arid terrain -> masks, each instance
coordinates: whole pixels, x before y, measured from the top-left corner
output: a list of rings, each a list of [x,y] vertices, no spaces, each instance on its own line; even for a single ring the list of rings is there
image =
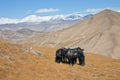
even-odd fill
[[[85,60],[86,65],[84,66],[82,66],[78,65],[78,63],[73,66],[71,66],[67,64],[59,64],[54,62],[56,48],[41,47],[29,45],[28,46],[20,45],[13,43],[4,41],[0,41],[0,80],[120,80],[120,60],[113,59],[99,55],[90,53],[86,53],[85,55],[86,61]],[[38,51],[38,52],[42,55],[38,56],[32,53],[32,50]]]
[[[0,80],[120,80],[120,0],[0,0]]]
[[[3,31],[2,29],[0,32],[0,80],[120,80],[120,27],[120,13],[110,10],[107,9],[99,13],[68,28],[61,30],[52,32],[42,33],[37,33],[33,31],[26,29],[20,30],[16,32],[12,32],[8,30]],[[85,54],[85,66],[80,66],[78,60],[76,64],[72,66],[67,63],[65,63],[59,64],[55,62],[55,54],[57,49],[61,47],[68,47],[72,48],[74,47],[78,47],[78,46],[85,49],[86,53]],[[19,41],[21,42],[11,42],[15,40],[14,39]],[[25,40],[20,40],[23,38]],[[30,35],[30,37],[27,36]]]
[[[120,12],[113,11],[108,9],[106,9],[85,20],[82,21],[68,28],[58,31],[46,33],[42,33],[33,35],[31,37],[24,41],[24,43],[31,44],[39,46],[56,47],[78,47],[78,46],[83,48],[88,52],[90,52],[103,55],[106,56],[111,57],[115,59],[120,59],[120,40]]]

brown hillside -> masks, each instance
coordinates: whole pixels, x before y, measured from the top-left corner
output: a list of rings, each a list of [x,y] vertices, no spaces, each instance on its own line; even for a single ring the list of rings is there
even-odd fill
[[[85,54],[86,58],[86,65],[84,66],[80,66],[77,64],[76,64],[73,66],[71,66],[67,64],[58,64],[54,62],[56,48],[50,48],[42,47],[32,46],[32,49],[40,51],[43,55],[44,56],[39,57],[32,54],[24,51],[20,45],[14,44],[7,42],[0,42],[0,80],[120,80],[119,73],[120,75],[120,60],[116,60],[105,57],[99,55],[91,54]]]
[[[83,48],[88,52],[89,52],[95,53],[107,56],[118,59],[120,58],[120,25],[120,13],[110,10],[105,10],[93,16],[88,19],[76,24],[69,28],[62,30],[54,32],[48,33],[44,33],[31,36],[31,37],[24,42],[24,43],[36,45],[42,46],[55,47],[74,47],[79,46]]]

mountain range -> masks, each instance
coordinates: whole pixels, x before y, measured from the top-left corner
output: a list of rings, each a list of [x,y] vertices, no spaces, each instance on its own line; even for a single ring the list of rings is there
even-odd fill
[[[11,20],[11,23],[7,22],[6,23],[4,21],[2,24],[2,20],[3,21],[7,20],[3,18],[2,19],[0,18],[1,23],[0,25],[0,29],[3,30],[12,30],[14,31],[19,30],[23,28],[27,28],[35,31],[45,32],[49,32],[63,29],[69,27],[74,24],[81,21],[82,20],[83,20],[91,16],[92,16],[92,14],[88,14],[88,15],[82,17],[80,14],[72,14],[64,16],[62,15],[58,15],[50,17],[51,18],[47,17],[48,18],[32,15],[27,17],[22,19],[22,20],[15,23],[14,21],[12,22]],[[9,22],[9,19],[8,20]]]
[[[78,47],[78,46],[85,49],[87,52],[91,52],[94,53],[99,54],[110,57],[117,59],[119,59],[120,57],[120,38],[120,13],[107,9],[103,11],[99,13],[98,13],[91,17],[76,24],[68,28],[62,30],[46,33],[41,33],[34,35],[33,34],[30,38],[23,42],[24,43],[36,45],[40,46],[55,47]]]
[[[39,31],[35,31],[31,29],[24,27],[20,29],[12,30],[13,28],[10,27],[11,30],[7,29],[4,29],[0,30],[0,80],[120,80],[119,73],[120,75],[120,13],[108,9],[101,12],[74,24],[75,25],[69,26],[70,27],[64,29],[46,32],[44,30],[43,32]],[[55,55],[57,50],[62,47],[71,48],[78,47],[78,46],[85,49],[85,64],[84,66],[80,66],[78,60],[75,65],[71,66],[66,63],[59,64],[55,62]],[[56,25],[60,20],[56,21],[53,22],[57,22]],[[54,47],[55,48],[50,48],[50,47]],[[13,41],[15,42],[10,42]]]
[[[71,26],[76,23],[83,20],[84,19],[89,18],[89,17],[93,15],[91,14],[87,15],[83,17],[79,16],[81,15],[79,14],[74,15],[76,14],[72,15],[62,16],[58,15],[51,17],[51,19],[47,21],[43,21],[41,22],[38,18],[38,22],[35,21],[31,22],[27,21],[30,19],[30,21],[33,17],[34,16],[30,16],[25,18],[26,22],[18,23],[2,24],[0,26],[0,39],[4,40],[8,40],[16,42],[19,42],[23,40],[36,33],[50,32],[64,29]]]

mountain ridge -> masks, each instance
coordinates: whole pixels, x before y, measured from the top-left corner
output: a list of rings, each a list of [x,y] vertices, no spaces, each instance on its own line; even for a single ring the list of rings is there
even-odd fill
[[[41,46],[58,47],[77,47],[79,46],[85,49],[86,51],[94,53],[99,54],[110,57],[115,58],[120,58],[120,53],[119,55],[120,49],[119,51],[120,43],[120,34],[119,30],[120,30],[119,24],[120,26],[119,20],[120,22],[120,13],[110,10],[107,9],[91,17],[76,24],[68,28],[58,31],[47,33],[40,34],[36,35],[34,35],[24,43],[29,42],[29,43]]]
[[[44,32],[49,32],[63,29],[68,27],[84,19],[85,17],[85,19],[93,15],[91,14],[87,15],[82,17],[83,16],[79,16],[81,15],[79,14],[74,15],[76,14],[72,14],[64,16],[62,15],[57,15],[50,18],[50,20],[46,21],[39,21],[42,20],[42,19],[37,18],[37,15],[36,17],[34,16],[33,16],[26,17],[28,18],[24,20],[31,19],[32,20],[32,17],[34,18],[35,17],[36,18],[35,20],[37,21],[26,21],[27,22],[23,21],[25,22],[14,23],[10,23],[2,24],[0,25],[0,29],[4,30],[5,29],[10,30],[14,30],[15,31],[23,28],[27,28],[32,30]],[[5,20],[1,20],[1,24],[2,22],[3,21]],[[42,18],[41,16],[40,18]],[[62,27],[63,26],[65,27]]]

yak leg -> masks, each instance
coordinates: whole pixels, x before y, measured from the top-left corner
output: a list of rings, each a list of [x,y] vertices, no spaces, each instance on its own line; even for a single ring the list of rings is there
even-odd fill
[[[79,56],[79,64],[83,66],[84,64],[85,66],[85,56],[81,56],[80,58]]]

